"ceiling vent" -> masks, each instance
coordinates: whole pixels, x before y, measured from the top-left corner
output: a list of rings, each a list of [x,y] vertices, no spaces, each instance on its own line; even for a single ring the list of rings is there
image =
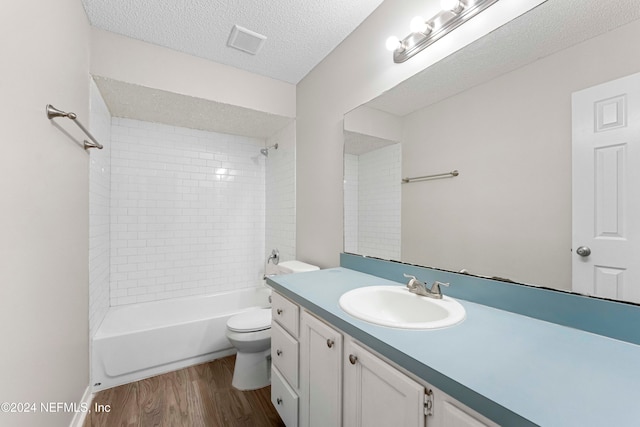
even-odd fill
[[[262,47],[266,38],[266,36],[257,33],[235,24],[231,32],[228,42],[228,46],[253,55],[257,54]]]

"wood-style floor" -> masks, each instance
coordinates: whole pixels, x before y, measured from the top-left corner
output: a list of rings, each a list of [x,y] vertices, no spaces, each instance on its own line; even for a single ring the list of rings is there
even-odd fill
[[[285,426],[270,401],[270,386],[257,390],[244,392],[234,389],[231,385],[235,356],[230,356],[221,359],[106,390],[97,393],[91,405],[92,412],[88,414],[83,427],[127,427],[131,426],[142,427],[160,426],[165,427],[207,427],[240,426],[247,427],[270,426]],[[95,412],[95,405],[109,405],[110,412]]]

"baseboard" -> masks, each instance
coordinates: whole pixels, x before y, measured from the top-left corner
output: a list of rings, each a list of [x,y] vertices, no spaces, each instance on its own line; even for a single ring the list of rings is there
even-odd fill
[[[94,395],[91,393],[91,389],[90,385],[88,385],[83,395],[80,403],[79,408],[87,408],[83,411],[77,411],[74,416],[70,424],[70,427],[82,427],[84,423],[85,419],[91,408],[92,399]]]

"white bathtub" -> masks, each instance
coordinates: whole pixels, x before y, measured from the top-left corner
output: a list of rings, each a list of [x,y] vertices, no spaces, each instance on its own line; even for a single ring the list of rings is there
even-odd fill
[[[92,340],[92,377],[93,391],[97,391],[233,354],[235,350],[226,338],[226,323],[228,318],[235,314],[255,308],[268,307],[270,290],[264,286],[212,295],[191,297],[114,307],[110,308]]]

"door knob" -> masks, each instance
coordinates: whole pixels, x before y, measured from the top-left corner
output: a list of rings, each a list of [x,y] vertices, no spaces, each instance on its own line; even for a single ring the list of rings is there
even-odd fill
[[[586,257],[590,255],[591,253],[591,251],[589,247],[583,246],[581,246],[577,248],[576,252],[579,256],[584,257]]]

